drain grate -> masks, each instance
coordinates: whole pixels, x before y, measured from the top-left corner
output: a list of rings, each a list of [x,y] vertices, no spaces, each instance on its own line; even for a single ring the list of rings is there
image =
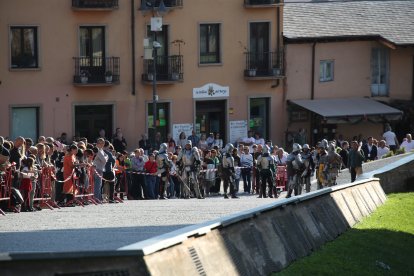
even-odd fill
[[[205,276],[207,275],[202,264],[197,252],[195,248],[193,247],[188,247],[189,252],[192,260],[200,276]]]

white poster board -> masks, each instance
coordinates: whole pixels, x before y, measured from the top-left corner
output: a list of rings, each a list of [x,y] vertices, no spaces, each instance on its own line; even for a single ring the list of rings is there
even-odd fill
[[[247,121],[248,120],[241,120],[237,121],[230,121],[230,142],[234,144],[236,142],[243,138],[247,137],[248,128]]]
[[[187,138],[192,134],[193,126],[193,124],[192,123],[189,123],[185,124],[173,124],[173,138],[176,142],[179,140],[179,136],[181,132],[183,132],[185,133]]]

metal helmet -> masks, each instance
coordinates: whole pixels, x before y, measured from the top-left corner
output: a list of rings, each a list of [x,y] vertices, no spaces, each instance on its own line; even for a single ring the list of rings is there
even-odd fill
[[[297,143],[294,143],[292,147],[292,152],[300,152],[302,149],[301,145]]]
[[[330,152],[334,152],[335,150],[335,144],[333,143],[329,143],[328,147],[328,151]]]
[[[234,148],[233,144],[231,143],[227,143],[229,144],[226,144],[225,148],[225,152],[232,154],[232,152]]]
[[[192,155],[194,156],[196,160],[200,160],[200,156],[199,151],[197,147],[193,147],[191,151]]]
[[[262,148],[262,153],[264,154],[268,154],[270,149],[269,148],[267,145],[264,145]]]
[[[325,150],[328,146],[328,141],[325,139],[324,139],[320,142],[319,147],[320,148],[324,148]]]
[[[159,153],[166,153],[167,151],[168,146],[167,143],[162,143],[160,146]]]
[[[185,145],[185,146],[190,145],[191,148],[192,146],[192,141],[191,140],[187,140],[186,144]]]
[[[303,150],[307,149],[308,151],[310,148],[308,144],[304,144],[302,147]]]

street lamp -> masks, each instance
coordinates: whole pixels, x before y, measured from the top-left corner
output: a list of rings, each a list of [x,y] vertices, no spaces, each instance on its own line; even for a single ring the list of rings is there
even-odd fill
[[[153,78],[152,82],[153,94],[153,117],[154,137],[154,141],[155,143],[156,131],[156,124],[157,110],[156,110],[158,98],[156,87],[156,74],[157,76],[156,70],[157,50],[158,49],[162,47],[162,45],[158,42],[154,40],[153,43]]]
[[[156,7],[156,0],[146,1],[147,0],[142,0],[140,9],[143,15],[147,14],[150,10],[152,12],[151,23],[151,30],[153,33],[152,53],[153,63],[153,77],[152,81],[153,97],[153,117],[154,139],[155,143],[156,132],[157,108],[157,104],[158,98],[156,84],[156,78],[157,74],[156,70],[157,54],[157,50],[163,46],[157,41],[156,32],[162,31],[162,16],[166,14],[168,11],[165,5],[163,0],[160,1],[158,7]],[[159,16],[154,16],[157,14]]]

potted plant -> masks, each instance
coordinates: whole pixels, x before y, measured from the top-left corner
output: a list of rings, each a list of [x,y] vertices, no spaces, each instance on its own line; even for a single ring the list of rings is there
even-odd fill
[[[275,76],[279,76],[281,72],[280,68],[274,67],[272,69],[272,75]]]
[[[85,84],[88,83],[88,79],[89,75],[90,75],[88,70],[81,70],[80,73],[80,77],[81,83]]]
[[[154,79],[153,73],[149,73],[147,74],[147,78],[150,82],[151,81]]]
[[[105,77],[106,83],[112,83],[112,80],[113,76],[112,71],[106,71],[105,73]]]
[[[249,69],[248,70],[248,76],[251,77],[255,77],[256,76],[257,68],[251,68]]]

